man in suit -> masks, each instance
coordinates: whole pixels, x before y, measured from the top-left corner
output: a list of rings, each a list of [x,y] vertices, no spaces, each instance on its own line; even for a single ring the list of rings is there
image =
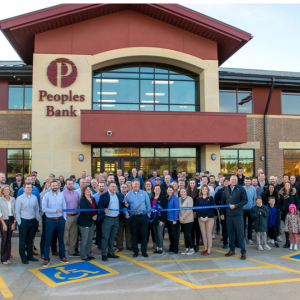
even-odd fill
[[[116,183],[116,184],[120,191],[120,184],[119,179],[121,175],[122,177],[122,171],[123,173],[122,169],[118,169],[117,171],[117,175],[113,177],[115,178],[114,179]]]
[[[117,187],[115,181],[108,181],[108,191],[102,195],[101,195],[98,206],[99,209],[106,209],[99,212],[97,222],[100,222],[103,217],[102,224],[102,239],[101,243],[102,257],[102,261],[108,261],[108,258],[113,258],[115,259],[120,258],[113,253],[113,249],[115,238],[116,238],[119,225],[119,214],[123,212],[116,211],[118,209],[122,209],[123,207],[122,201],[120,197],[116,192]],[[125,217],[129,217],[128,213]],[[106,252],[108,247],[108,253]]]

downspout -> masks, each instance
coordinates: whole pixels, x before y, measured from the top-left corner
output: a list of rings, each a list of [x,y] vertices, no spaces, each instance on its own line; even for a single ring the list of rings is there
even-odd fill
[[[265,146],[265,170],[266,178],[268,178],[268,146],[267,129],[267,116],[270,102],[272,95],[275,82],[275,77],[272,77],[272,82],[268,98],[267,104],[265,109],[264,118],[264,128]]]

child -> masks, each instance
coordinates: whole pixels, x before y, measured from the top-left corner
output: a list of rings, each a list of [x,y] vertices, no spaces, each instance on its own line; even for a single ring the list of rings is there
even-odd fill
[[[285,232],[289,232],[290,240],[290,249],[293,250],[291,249],[297,250],[297,234],[300,230],[300,220],[298,215],[297,214],[297,209],[295,205],[294,204],[290,204],[292,205],[289,205],[289,213],[286,217],[285,222]],[[294,241],[294,249],[293,246],[293,239]]]
[[[268,233],[271,240],[271,244],[275,244],[273,245],[277,248],[279,248],[279,245],[277,241],[277,232],[276,234],[277,228],[276,223],[277,217],[277,213],[278,209],[276,205],[275,207],[275,197],[270,196],[268,200],[269,204],[268,205],[269,209],[268,224]]]
[[[262,197],[258,196],[257,196],[255,200],[256,201],[256,205],[252,207],[250,211],[250,215],[253,220],[254,224],[254,228],[256,233],[258,245],[258,250],[272,250],[270,249],[272,248],[267,245],[267,235],[266,233],[268,228],[268,224],[269,208],[261,203],[263,202]]]

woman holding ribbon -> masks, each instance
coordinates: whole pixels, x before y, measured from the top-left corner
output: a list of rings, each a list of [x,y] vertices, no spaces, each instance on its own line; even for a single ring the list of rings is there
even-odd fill
[[[150,218],[154,220],[150,223],[153,230],[156,243],[156,250],[152,253],[162,254],[163,245],[163,241],[165,224],[167,217],[167,213],[165,210],[164,212],[156,213],[156,215],[153,211]],[[151,206],[153,208],[159,206],[163,209],[166,209],[168,206],[167,200],[166,198],[162,196],[161,189],[160,185],[155,185],[152,195],[150,198]]]

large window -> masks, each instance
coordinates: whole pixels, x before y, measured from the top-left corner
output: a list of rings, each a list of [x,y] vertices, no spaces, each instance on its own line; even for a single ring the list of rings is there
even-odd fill
[[[282,114],[287,114],[300,115],[300,91],[289,91],[283,90],[282,93]]]
[[[94,71],[93,78],[93,109],[98,110],[130,110],[153,111],[199,111],[200,103],[198,88],[199,84],[199,75],[186,70],[169,65],[149,63],[133,63],[113,66]]]
[[[14,179],[17,173],[20,173],[23,177],[29,174],[31,174],[31,149],[7,149],[7,172],[8,182],[10,183],[15,180]]]
[[[227,149],[221,149],[220,154],[221,162],[221,166],[220,168],[222,173],[227,176],[234,175],[238,174],[237,173],[238,168],[242,168],[243,169],[243,173],[246,177],[246,175],[250,176],[254,176],[254,152],[253,150],[249,150]]]
[[[8,109],[32,109],[32,83],[30,82],[9,82],[9,96]]]
[[[300,169],[299,171],[300,163],[300,149],[296,150],[284,150],[284,174],[293,175],[300,175]]]
[[[219,110],[220,112],[247,113],[252,113],[252,89],[246,88],[235,88],[221,87],[219,93]]]

